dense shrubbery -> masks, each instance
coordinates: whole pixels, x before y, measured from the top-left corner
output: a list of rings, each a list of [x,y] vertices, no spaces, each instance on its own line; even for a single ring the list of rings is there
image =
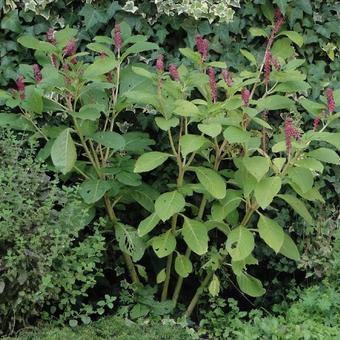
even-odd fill
[[[1,68],[3,85],[16,83],[17,90],[0,91],[0,102],[7,105],[6,112],[0,112],[0,126],[29,132],[34,149],[26,143],[20,152],[12,135],[3,141],[5,158],[11,160],[13,167],[4,166],[3,185],[11,184],[5,194],[0,222],[4,221],[4,255],[15,251],[16,257],[1,256],[7,261],[0,289],[11,289],[14,295],[0,295],[5,329],[24,324],[35,316],[69,322],[73,327],[80,321],[88,324],[91,316],[104,313],[104,307],[113,308],[114,297],[100,295],[97,302],[85,297],[91,287],[109,292],[120,289],[118,313],[135,319],[181,313],[184,306],[189,317],[200,300],[207,307],[207,291],[213,297],[217,307],[202,315],[196,314],[210,335],[238,334],[237,320],[254,315],[241,312],[234,306],[224,323],[216,320],[223,318],[225,303],[217,297],[239,296],[239,289],[265,306],[278,302],[305,276],[323,277],[333,265],[338,200],[337,167],[340,161],[335,149],[339,149],[338,116],[339,96],[337,62],[327,64],[318,62],[320,58],[333,59],[331,44],[339,38],[330,14],[324,31],[315,23],[318,19],[309,1],[278,2],[286,18],[266,0],[257,4],[243,3],[232,23],[215,25],[185,17],[168,17],[160,12],[153,18],[143,16],[146,8],[156,5],[143,1],[138,2],[135,14],[128,13],[116,2],[83,4],[74,1],[64,21],[80,28],[52,29],[65,24],[57,14],[64,1],[57,1],[46,7],[50,12],[48,21],[41,16],[34,17],[31,11],[9,11],[1,23],[4,55]],[[246,330],[261,337],[280,331],[276,324],[288,322],[286,331],[298,332],[288,311],[285,318],[264,319],[255,311],[257,325],[248,322]],[[325,4],[313,3],[314,9],[329,15],[334,9],[334,2],[330,1]],[[28,211],[37,211],[30,219],[34,234],[24,233],[28,225],[23,223]],[[19,23],[27,20],[36,22],[29,28]],[[56,178],[59,172],[61,180],[50,181],[45,172]],[[172,40],[173,30],[178,31],[179,40]],[[300,331],[308,333],[314,328],[312,324]],[[36,254],[46,248],[41,262]],[[23,47],[29,49],[25,54],[17,54]],[[64,249],[62,262],[58,252],[59,248]],[[326,207],[325,213],[318,214],[319,207]],[[26,205],[17,204],[21,195]],[[267,288],[267,298],[259,300]],[[27,32],[35,32],[39,39],[33,37]],[[14,220],[17,227],[7,228]],[[248,29],[254,38],[246,38]],[[317,32],[310,32],[313,22]],[[69,188],[60,190],[61,182]],[[125,261],[125,274],[120,260]],[[292,260],[298,261],[299,272]],[[35,308],[27,307],[33,300]]]

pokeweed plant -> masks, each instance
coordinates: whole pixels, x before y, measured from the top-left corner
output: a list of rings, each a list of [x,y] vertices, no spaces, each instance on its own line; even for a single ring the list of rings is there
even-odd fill
[[[17,91],[6,93],[2,91],[0,95],[13,110],[20,109],[20,113],[0,113],[1,126],[6,125],[13,128],[36,131],[35,137],[41,141],[42,147],[37,157],[44,159],[51,157],[53,168],[72,179],[81,183],[79,192],[86,204],[100,209],[104,206],[115,230],[115,235],[123,254],[132,282],[139,283],[139,276],[133,261],[138,261],[143,255],[145,247],[143,239],[139,238],[135,229],[120,223],[115,211],[115,205],[123,199],[129,200],[133,199],[149,210],[151,197],[155,197],[155,190],[142,184],[140,175],[133,173],[134,162],[131,156],[143,153],[153,142],[145,133],[134,131],[127,131],[130,123],[118,120],[118,116],[129,104],[122,94],[141,87],[148,88],[148,83],[144,78],[136,76],[127,61],[142,52],[158,49],[157,45],[147,41],[146,37],[141,35],[131,36],[131,30],[127,24],[116,24],[112,32],[112,37],[96,36],[93,41],[87,45],[87,51],[77,53],[76,30],[68,27],[59,31],[49,30],[44,41],[31,36],[21,36],[17,41],[25,47],[34,50],[37,63],[33,65],[21,65],[17,83]]]
[[[157,276],[157,283],[162,283],[161,301],[169,299],[169,288],[173,286],[172,299],[175,306],[179,298],[183,282],[193,271],[195,262],[204,271],[205,275],[187,308],[186,315],[190,316],[204,290],[208,288],[211,295],[218,295],[220,288],[219,271],[229,269],[234,273],[240,289],[245,293],[256,298],[266,292],[260,281],[248,273],[248,266],[259,264],[253,253],[257,235],[274,251],[296,261],[301,257],[293,240],[275,220],[275,215],[279,213],[275,206],[277,199],[285,202],[310,225],[315,223],[302,200],[323,201],[314,179],[322,174],[323,162],[339,164],[340,159],[333,147],[339,148],[339,134],[326,131],[340,115],[334,111],[336,106],[333,90],[328,88],[319,103],[305,98],[310,87],[305,76],[299,69],[305,60],[286,56],[283,49],[281,55],[272,56],[271,48],[276,37],[283,36],[299,45],[303,44],[303,37],[296,32],[283,30],[284,18],[281,12],[277,9],[274,23],[262,60],[258,61],[249,51],[243,50],[242,54],[250,61],[249,69],[233,75],[224,61],[209,62],[209,41],[198,35],[196,41],[197,51],[187,48],[178,49],[186,59],[180,66],[170,65],[167,73],[163,54],[158,57],[154,70],[132,66],[133,71],[149,80],[154,86],[154,92],[139,90],[131,91],[127,95],[131,103],[148,106],[156,125],[168,135],[168,152],[162,144],[160,149],[144,153],[137,160],[133,171],[138,174],[148,173],[172,160],[177,166],[177,177],[154,202],[154,211],[138,224],[139,237],[149,236],[149,243],[158,258],[166,258],[166,264]],[[307,131],[308,119],[313,118],[313,128]],[[319,141],[329,143],[330,147],[317,145]],[[170,280],[177,274],[177,282],[172,285]],[[187,247],[183,253],[183,244]]]

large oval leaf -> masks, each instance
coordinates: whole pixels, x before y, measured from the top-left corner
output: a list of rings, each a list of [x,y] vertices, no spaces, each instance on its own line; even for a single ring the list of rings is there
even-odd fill
[[[159,196],[155,202],[155,211],[156,213],[163,222],[167,220],[172,216],[177,213],[181,212],[185,206],[185,200],[182,194],[177,191],[171,191],[173,192],[168,192],[163,194]]]
[[[253,157],[246,157],[243,159],[243,163],[249,173],[254,176],[257,180],[258,181],[260,181],[264,175],[268,172],[269,168],[269,162],[267,158],[259,156],[255,156]]]
[[[193,268],[192,264],[190,260],[187,256],[180,254],[178,254],[175,261],[175,269],[178,275],[184,278],[186,277],[192,272]]]
[[[155,237],[151,240],[153,249],[156,254],[159,258],[162,258],[169,255],[175,250],[176,246],[176,239],[170,228],[170,230],[160,235]]]
[[[94,134],[93,139],[95,141],[99,144],[103,145],[104,146],[113,149],[114,151],[123,150],[125,146],[125,140],[123,136],[115,132],[105,131],[103,132],[98,132]]]
[[[285,234],[284,235],[284,242],[279,252],[288,258],[293,260],[298,261],[300,260],[300,255],[297,247],[294,242],[290,237],[289,235]]]
[[[53,163],[57,170],[58,170],[65,174],[72,170],[75,164],[77,157],[76,148],[71,135],[71,131],[68,127],[60,133],[54,142],[51,149],[51,156]]]
[[[79,191],[80,196],[84,199],[85,203],[90,204],[92,204],[96,202],[104,196],[104,195],[111,187],[109,182],[104,180],[85,180],[81,185]]]
[[[277,253],[280,251],[284,242],[284,232],[281,226],[275,221],[269,218],[262,215],[261,215],[259,219],[257,227],[258,227],[259,233],[261,238]]]
[[[144,154],[138,158],[135,165],[134,172],[137,173],[146,172],[152,170],[165,162],[171,155],[171,154],[159,152],[149,152]]]
[[[241,225],[234,229],[229,233],[227,242],[226,243],[226,248],[230,255],[234,261],[240,261],[244,259],[250,255],[254,248],[254,237],[252,233],[248,229]]]
[[[218,199],[222,199],[225,197],[226,193],[226,187],[225,180],[215,171],[211,169],[203,167],[193,167],[192,170],[194,170],[197,176],[199,181],[208,192],[214,197]]]
[[[254,297],[258,297],[263,295],[266,291],[263,287],[261,281],[250,275],[246,273],[242,273],[242,274],[236,277],[239,286],[242,291],[248,295]]]
[[[261,181],[256,184],[254,193],[257,202],[260,206],[263,210],[264,209],[270,205],[273,200],[273,198],[277,195],[281,188],[281,178],[277,176],[275,177],[263,178]]]
[[[153,213],[142,221],[140,223],[137,231],[139,236],[141,237],[147,234],[154,229],[159,222],[160,220],[157,214],[155,213]]]
[[[209,239],[206,226],[202,222],[184,217],[184,222],[182,232],[183,238],[184,240],[192,251],[199,255],[202,255],[207,252],[208,248],[208,243]]]

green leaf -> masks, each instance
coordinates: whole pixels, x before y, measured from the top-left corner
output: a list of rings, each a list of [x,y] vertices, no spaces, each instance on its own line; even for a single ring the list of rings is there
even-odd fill
[[[107,57],[101,57],[95,60],[93,64],[89,65],[86,69],[84,73],[84,78],[91,78],[99,76],[107,73],[111,71],[116,67],[118,63],[116,59],[113,57],[105,56]]]
[[[157,275],[156,280],[157,284],[159,284],[165,281],[166,277],[166,271],[164,267]]]
[[[51,155],[52,161],[57,170],[58,170],[65,174],[72,170],[76,162],[77,156],[76,148],[71,135],[71,129],[67,128],[60,133],[54,142],[51,149]]]
[[[193,167],[191,168],[194,172],[195,170],[196,176],[197,176],[199,181],[203,186],[213,197],[218,199],[222,199],[225,197],[226,193],[226,184],[224,179],[215,171],[211,169],[203,167]]]
[[[281,226],[275,221],[269,218],[262,215],[260,215],[260,216],[257,227],[258,227],[259,233],[261,238],[277,253],[279,252],[284,242],[284,232]]]
[[[191,250],[197,254],[201,255],[205,254],[208,250],[208,243],[209,239],[206,226],[201,222],[197,220],[193,220],[186,217],[184,217],[184,221],[182,231],[183,238],[186,243]]]
[[[266,38],[268,38],[268,35],[266,31],[260,28],[256,27],[251,27],[249,30],[250,33],[253,37],[262,36]]]
[[[243,159],[243,163],[248,172],[255,177],[258,182],[262,179],[264,175],[268,172],[269,168],[269,162],[267,158],[259,156],[255,156],[251,157],[244,157]]]
[[[218,278],[214,273],[213,276],[208,288],[210,295],[214,297],[219,295],[220,290],[220,282]]]
[[[0,127],[8,128],[16,130],[31,131],[35,131],[35,128],[32,123],[31,123],[20,114],[19,114],[0,112]]]
[[[159,152],[147,152],[149,153],[145,153],[138,158],[135,165],[134,172],[137,173],[147,172],[154,169],[164,163],[171,155],[171,154]]]
[[[332,164],[339,165],[340,163],[340,158],[339,156],[334,150],[326,148],[320,148],[307,153],[308,158],[309,157],[311,157],[316,159],[322,162],[330,163]]]
[[[78,113],[75,111],[71,112],[71,116],[85,120],[87,120],[96,121],[100,116],[102,111],[106,110],[105,109],[104,105],[96,104],[89,104],[82,106]]]
[[[272,202],[274,197],[277,195],[281,188],[281,178],[277,176],[276,177],[262,178],[261,181],[256,184],[254,193],[257,202],[260,206],[263,209],[267,208],[271,203]]]
[[[157,44],[149,42],[142,41],[135,43],[135,44],[128,48],[122,56],[122,60],[123,59],[130,54],[135,54],[147,51],[160,49],[159,48],[159,46]]]
[[[91,44],[87,44],[87,48],[98,53],[105,53],[107,56],[114,57],[114,54],[111,49],[104,45],[99,43],[89,43]]]
[[[315,140],[319,141],[320,140],[328,143],[333,145],[338,149],[340,149],[340,132],[335,133],[325,132],[312,132],[310,135],[309,139],[313,141]]]
[[[199,53],[198,52],[194,52],[192,49],[188,48],[179,48],[179,52],[184,56],[190,60],[194,63],[199,64],[201,60],[201,57]]]
[[[257,106],[258,110],[262,111],[267,110],[274,110],[289,109],[293,107],[294,105],[294,101],[284,96],[276,95],[272,95],[259,99],[257,102]]]
[[[161,258],[165,257],[169,255],[175,250],[176,246],[176,239],[171,229],[166,232],[158,236],[152,238],[151,242],[154,251],[159,258]]]
[[[193,152],[197,151],[204,146],[204,145],[209,143],[209,142],[205,137],[197,135],[191,134],[185,134],[185,135],[181,137],[179,142],[180,146],[181,152],[184,158],[189,154]]]
[[[313,158],[306,158],[304,159],[298,160],[295,164],[296,166],[306,168],[312,171],[316,171],[322,173],[324,169],[324,168],[323,164],[319,161]]]
[[[146,246],[142,238],[137,235],[136,229],[128,225],[125,225],[121,223],[117,223],[115,226],[115,235],[119,245],[120,250],[125,253],[131,256],[134,262],[138,261],[143,257],[146,247]]]
[[[300,34],[294,31],[283,31],[278,34],[278,36],[283,35],[287,36],[290,40],[300,47],[302,47],[303,43],[304,43],[303,36]]]
[[[255,245],[254,242],[254,237],[252,233],[248,229],[241,225],[229,232],[228,238],[226,244],[226,248],[230,255],[234,261],[240,261],[244,259],[250,255],[253,250]]]
[[[38,91],[34,86],[27,86],[26,89],[26,98],[24,102],[24,107],[25,107],[27,111],[32,112],[39,114],[41,114],[43,110],[43,102],[41,94]]]
[[[55,50],[55,46],[47,42],[41,41],[30,35],[24,35],[17,39],[18,43],[27,48],[28,48],[44,52],[51,52]]]
[[[280,58],[287,59],[291,58],[294,55],[295,51],[294,47],[291,45],[291,41],[287,38],[280,38],[282,39],[278,39],[275,41],[271,50],[273,55]]]
[[[189,101],[184,100],[180,99],[181,100],[176,100],[175,105],[174,113],[184,117],[194,117],[200,114],[199,110],[196,105]]]
[[[96,202],[101,199],[104,195],[111,187],[109,182],[104,180],[87,180],[82,183],[80,187],[79,192],[80,195],[87,204],[92,204]]]
[[[121,183],[128,186],[139,186],[142,184],[141,177],[139,174],[133,173],[129,171],[121,171],[116,175],[116,179]]]
[[[175,214],[180,212],[184,209],[185,205],[185,200],[182,194],[177,191],[173,191],[171,192],[163,193],[163,194],[159,196],[155,202],[155,212],[164,223],[168,219]]]
[[[284,242],[279,252],[288,258],[293,260],[298,261],[300,260],[300,255],[297,247],[294,242],[290,237],[289,235],[285,234],[284,235]]]
[[[146,105],[150,105],[156,108],[158,107],[158,100],[156,95],[152,93],[141,90],[136,90],[134,91],[129,91],[124,93],[124,95],[128,100],[129,103],[134,104]]]
[[[179,276],[184,278],[188,277],[191,272],[192,272],[193,268],[192,264],[190,260],[187,256],[179,254],[178,254],[175,261],[175,269],[177,273]]]
[[[114,151],[123,150],[125,146],[125,140],[123,136],[115,132],[108,131],[104,131],[102,132],[98,132],[94,134],[93,139],[97,143],[109,148],[113,149]]]
[[[144,236],[154,229],[160,221],[160,220],[157,214],[155,213],[152,214],[140,222],[138,226],[137,232],[140,237],[142,237]]]
[[[237,276],[236,277],[239,286],[242,291],[248,295],[254,297],[258,297],[263,295],[266,291],[263,287],[261,281],[250,275],[246,273],[242,273],[241,275]]]
[[[309,169],[300,167],[294,167],[289,169],[288,173],[288,177],[300,188],[303,193],[309,191],[313,186],[314,180],[312,172]]]
[[[70,39],[76,36],[78,31],[76,30],[78,29],[74,29],[67,26],[63,29],[61,30],[55,31],[54,35],[57,42],[57,45],[60,49],[66,46]]]
[[[301,80],[297,80],[295,81],[290,81],[284,82],[279,84],[275,89],[278,92],[304,92],[310,89],[312,87],[306,82]]]
[[[135,201],[140,204],[143,208],[150,212],[154,212],[154,201],[159,195],[159,193],[150,186],[146,185],[147,184],[142,184],[140,187],[131,189],[129,190],[130,194],[134,201]]]
[[[149,79],[153,79],[154,78],[154,74],[149,71],[145,68],[141,67],[137,67],[133,66],[132,67],[133,72],[141,76],[145,77]]]
[[[198,124],[198,129],[203,133],[213,138],[217,137],[221,132],[222,131],[222,127],[221,124],[215,123],[208,123],[206,124]]]
[[[225,198],[215,203],[212,207],[212,216],[214,220],[220,221],[224,220],[230,213],[237,209],[241,202],[242,201],[241,192],[237,190],[227,189]]]
[[[170,119],[166,119],[162,117],[156,117],[155,120],[156,123],[159,128],[164,131],[168,131],[170,128],[174,128],[174,127],[178,126],[179,122],[179,119],[175,117]]]
[[[288,203],[293,209],[296,213],[298,213],[301,217],[305,219],[308,224],[313,225],[314,221],[312,217],[308,211],[305,205],[301,200],[294,196],[287,194],[281,195],[283,194],[277,196],[282,199]]]
[[[319,114],[321,112],[326,109],[326,105],[324,104],[318,103],[305,98],[301,98],[300,100],[299,98],[299,104],[301,104],[306,111],[307,109],[307,111],[315,116]]]
[[[249,140],[251,136],[250,132],[243,130],[243,129],[232,126],[230,126],[224,131],[223,135],[226,140],[230,143],[247,143]]]
[[[244,49],[240,49],[241,54],[247,59],[250,61],[251,65],[255,65],[257,64],[256,59],[254,55],[248,51]]]
[[[235,274],[236,275],[238,276],[242,274],[243,269],[245,269],[247,265],[257,265],[258,263],[258,261],[253,255],[249,255],[248,257],[241,261],[233,261],[232,259],[232,269]]]

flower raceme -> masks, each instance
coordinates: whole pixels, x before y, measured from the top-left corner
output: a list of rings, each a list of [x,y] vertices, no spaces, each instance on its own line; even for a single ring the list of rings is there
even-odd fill
[[[164,57],[161,53],[156,61],[156,69],[158,73],[163,73],[164,71]]]
[[[227,86],[231,87],[233,86],[233,82],[230,72],[227,70],[225,69],[222,71],[222,75],[224,80],[227,85]]]
[[[211,92],[212,103],[213,102],[215,103],[217,100],[217,95],[218,97],[216,82],[215,76],[215,72],[213,68],[211,67],[209,67],[208,72],[210,86]]]
[[[331,88],[327,88],[325,92],[325,93],[327,100],[328,111],[330,114],[334,112],[335,108],[335,103],[334,99],[333,90]]]
[[[264,82],[266,86],[269,84],[270,75],[271,69],[272,59],[272,55],[270,51],[268,49],[265,53],[264,71]]]
[[[293,119],[291,118],[286,118],[285,123],[284,129],[285,135],[286,147],[286,151],[289,156],[291,154],[292,144],[292,138],[293,138],[298,141],[299,141],[301,136],[300,132],[296,129],[293,123]]]
[[[178,81],[180,80],[178,71],[176,65],[172,64],[169,67],[169,72],[173,80]]]
[[[19,98],[22,100],[26,99],[25,98],[25,84],[24,82],[25,80],[23,75],[20,75],[17,80],[16,83],[19,94]]]
[[[198,52],[200,53],[202,62],[203,62],[207,59],[208,55],[208,40],[203,38],[201,37],[203,36],[197,36],[196,39],[196,44]]]
[[[32,67],[34,75],[35,80],[37,84],[41,82],[42,78],[41,70],[39,65],[38,64],[34,64]]]
[[[117,50],[119,52],[121,48],[122,44],[121,29],[119,24],[116,24],[114,28],[114,43]]]
[[[246,107],[249,105],[250,95],[250,91],[248,89],[244,89],[241,94],[242,96],[243,105]]]

